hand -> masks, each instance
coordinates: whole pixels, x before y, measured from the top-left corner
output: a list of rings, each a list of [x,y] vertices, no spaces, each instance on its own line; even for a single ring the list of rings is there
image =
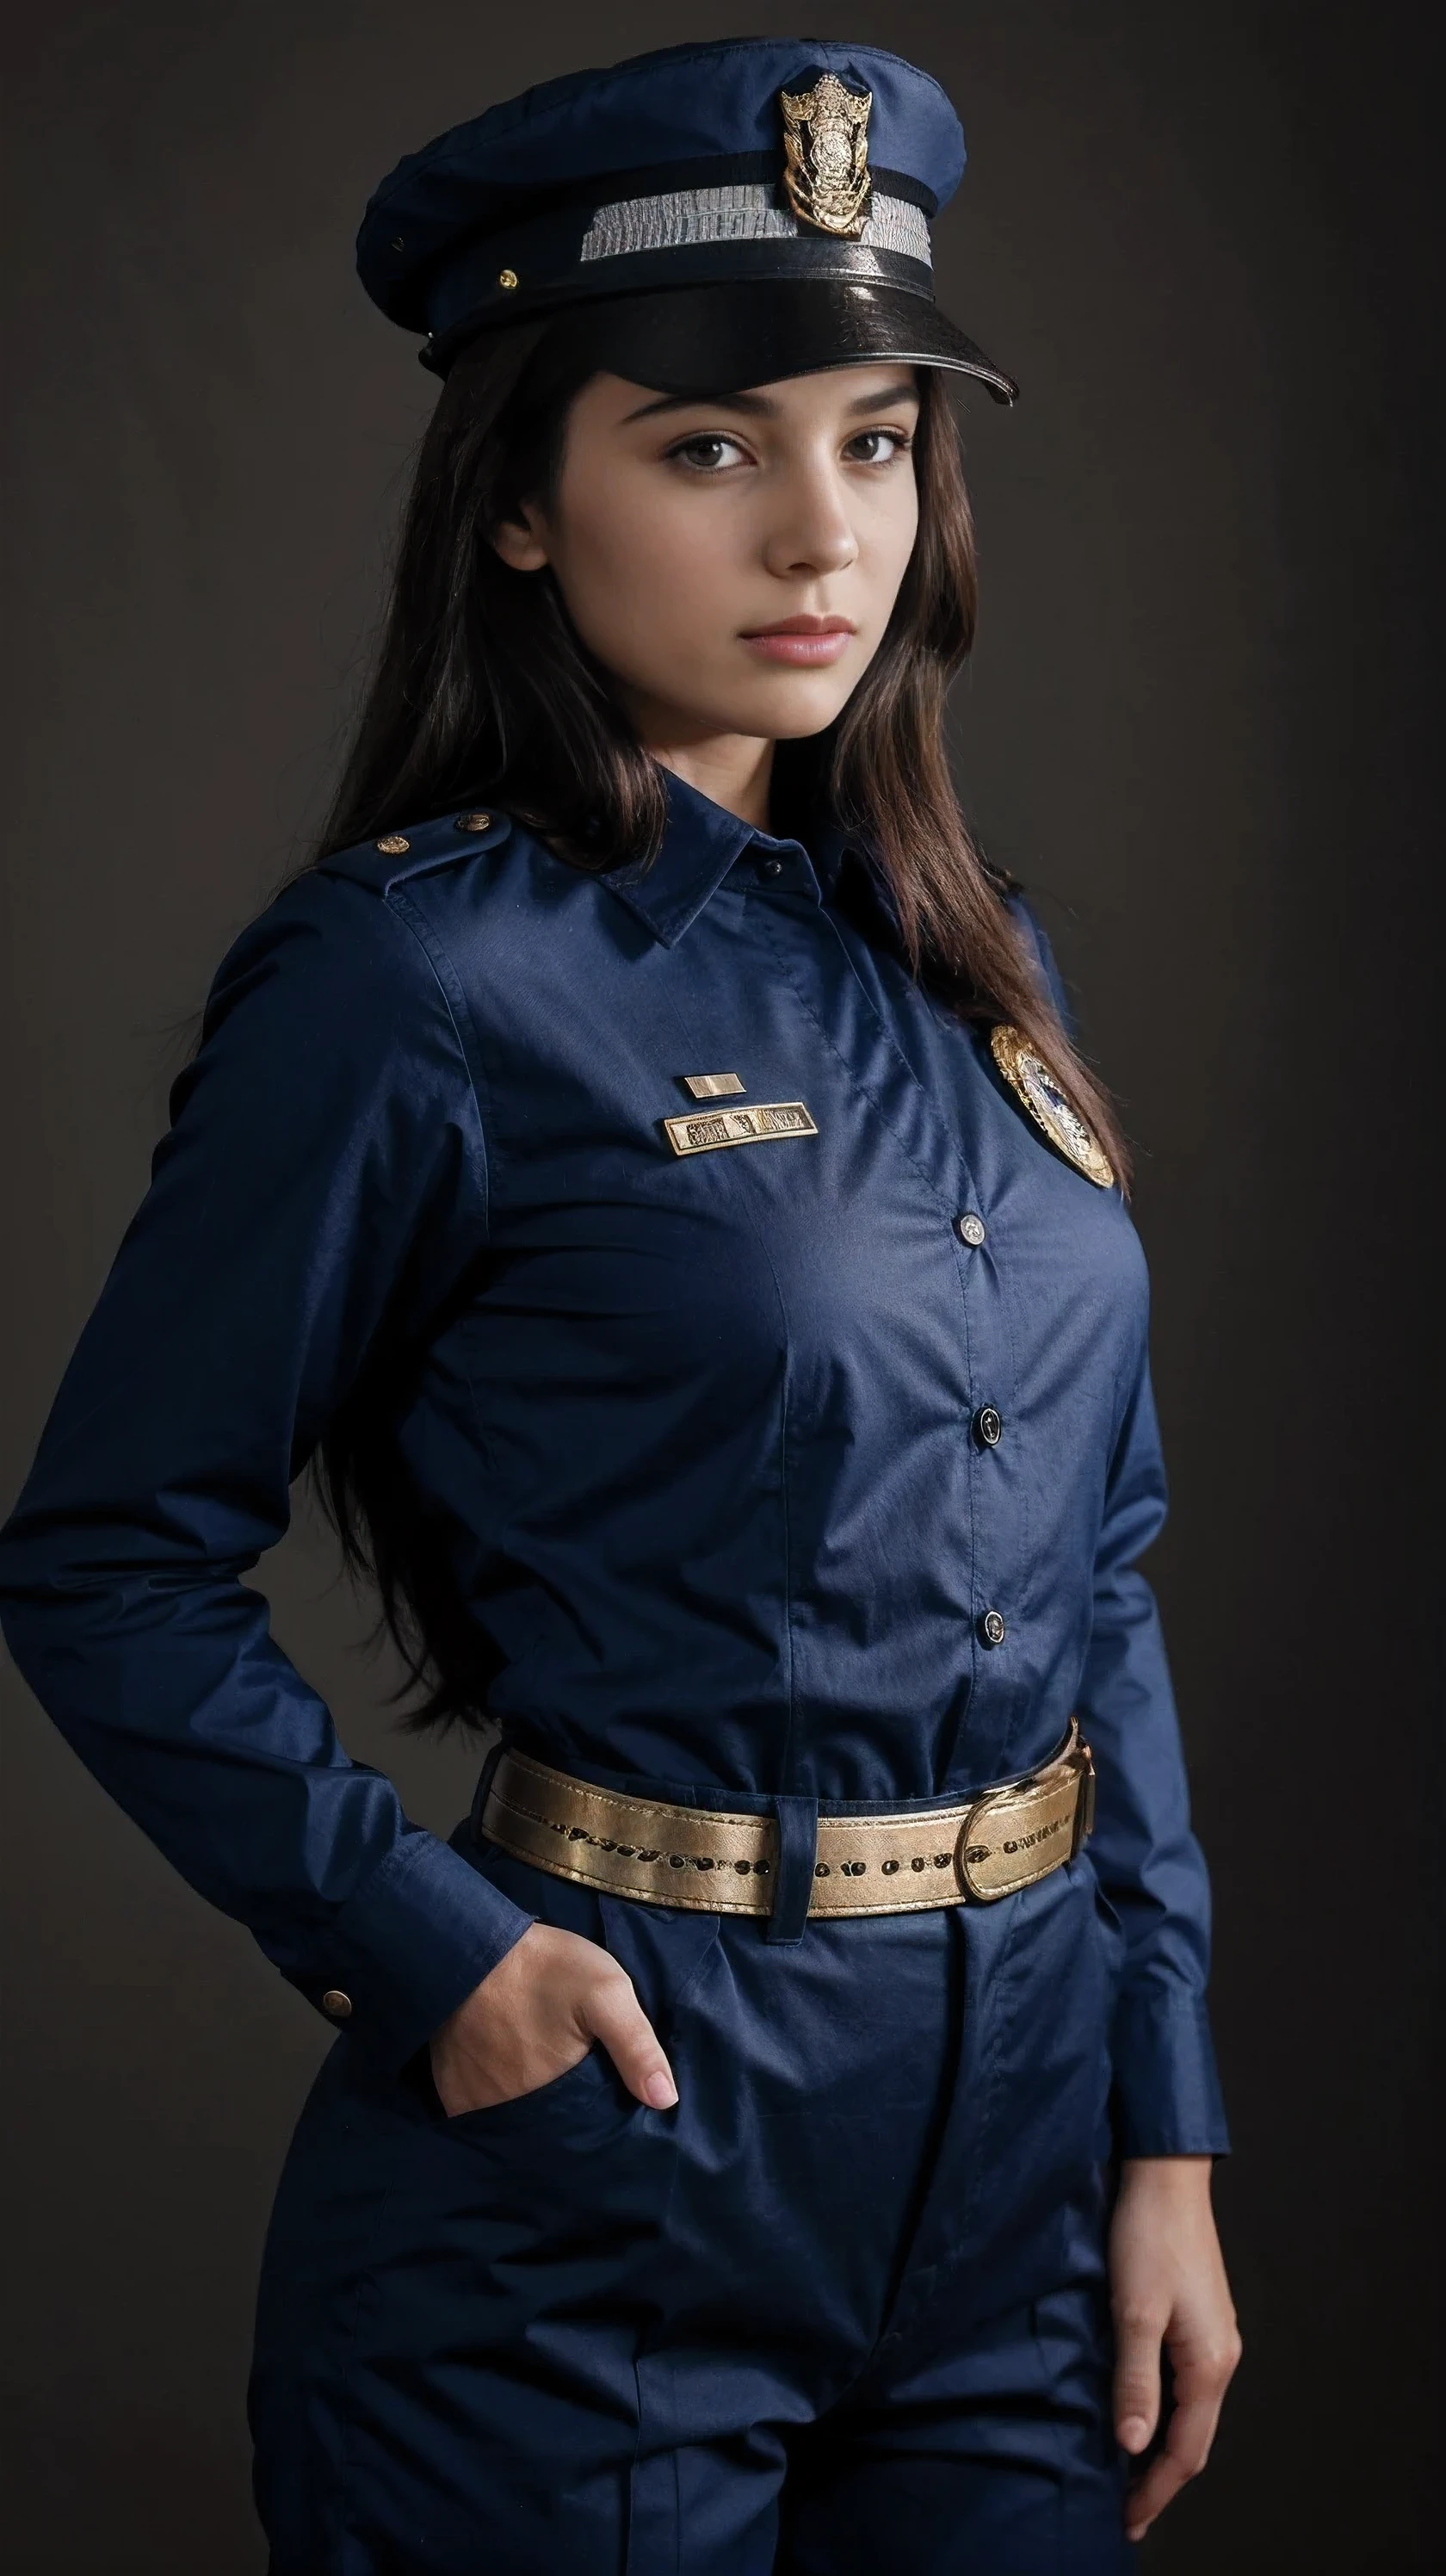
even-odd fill
[[[496,2105],[539,2088],[582,2061],[594,2039],[601,2040],[626,2085],[642,2102],[658,2109],[671,2107],[679,2098],[666,2058],[625,1971],[598,1944],[567,1931],[535,1923],[431,2038],[432,2081],[448,2116]]]
[[[1225,2392],[1241,2356],[1241,2343],[1210,2204],[1211,2160],[1208,2156],[1126,2160],[1111,2229],[1110,2278],[1116,2345],[1114,2408],[1116,2438],[1127,2453],[1140,2454],[1156,2431],[1161,2401],[1161,2345],[1169,2352],[1174,2378],[1174,2399],[1163,2448],[1131,2489],[1126,2502],[1126,2536],[1137,2541],[1183,2485],[1205,2467]]]

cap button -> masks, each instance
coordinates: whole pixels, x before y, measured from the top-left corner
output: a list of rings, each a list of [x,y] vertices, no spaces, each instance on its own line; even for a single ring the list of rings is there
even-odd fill
[[[344,1991],[337,1989],[328,1989],[321,1998],[323,2010],[334,2019],[343,2020],[351,2016],[353,2008],[351,1999]]]

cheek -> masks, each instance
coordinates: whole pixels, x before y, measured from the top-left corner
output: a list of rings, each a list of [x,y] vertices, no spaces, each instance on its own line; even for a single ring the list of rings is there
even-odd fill
[[[650,488],[645,498],[614,494],[609,508],[578,527],[557,572],[575,625],[592,651],[623,678],[640,681],[702,658],[728,628],[728,601],[737,576],[736,537],[704,510],[686,508]]]
[[[917,493],[911,479],[895,492],[890,492],[876,511],[868,515],[859,529],[860,567],[869,596],[872,614],[880,635],[886,625],[911,558],[918,531]]]

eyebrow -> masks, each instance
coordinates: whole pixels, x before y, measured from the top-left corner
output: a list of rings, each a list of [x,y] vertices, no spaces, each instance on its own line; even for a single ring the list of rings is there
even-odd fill
[[[703,393],[664,395],[648,401],[625,416],[624,424],[663,414],[702,407],[739,413],[745,416],[778,418],[782,408],[776,400],[757,393],[738,391],[726,393]],[[846,408],[846,418],[860,417],[903,401],[918,401],[917,387],[905,378],[874,393],[855,398]]]

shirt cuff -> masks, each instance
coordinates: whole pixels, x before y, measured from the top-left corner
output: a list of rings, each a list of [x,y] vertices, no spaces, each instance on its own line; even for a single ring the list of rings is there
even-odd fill
[[[1122,1997],[1116,2012],[1112,2048],[1116,2152],[1126,2158],[1228,2154],[1229,2139],[1208,2016],[1203,2000],[1192,1997],[1166,2004],[1156,1993]]]
[[[343,2028],[387,2071],[395,2072],[411,2058],[529,1929],[535,1919],[498,1890],[449,1845],[420,1828],[407,1835],[336,1915],[326,1938],[318,1971],[294,1980],[336,2028]]]

